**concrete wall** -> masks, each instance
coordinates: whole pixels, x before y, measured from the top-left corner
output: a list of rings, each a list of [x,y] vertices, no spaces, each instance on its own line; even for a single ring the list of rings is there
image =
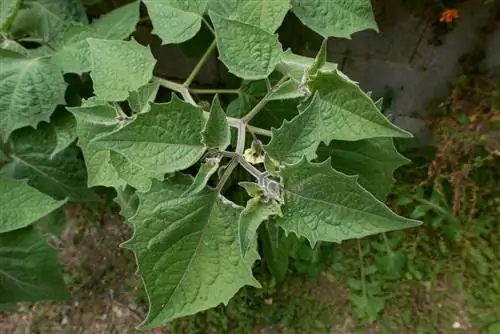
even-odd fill
[[[397,124],[417,134],[425,132],[422,122],[411,115],[415,113],[422,115],[426,104],[430,99],[447,94],[450,83],[461,73],[460,58],[479,49],[486,53],[485,64],[493,74],[498,74],[500,67],[500,25],[497,21],[500,5],[484,5],[481,0],[464,1],[457,7],[461,16],[450,31],[439,23],[440,9],[425,5],[425,0],[372,0],[380,32],[366,31],[355,34],[351,40],[343,39],[330,39],[328,51],[329,60],[340,64],[343,71],[354,80],[358,81],[363,89],[371,91],[376,98],[392,91],[392,102],[388,111]],[[152,45],[153,52],[159,60],[156,70],[157,75],[181,79],[185,78],[196,63],[196,59],[187,58],[177,46],[168,45],[160,46],[160,40],[154,37],[151,41],[147,28],[143,28],[136,36],[139,42]],[[224,81],[225,67],[218,63],[214,54],[196,79],[200,84],[218,86]],[[304,55],[315,56],[311,52],[303,51]],[[440,34],[438,30],[445,30],[445,34]]]

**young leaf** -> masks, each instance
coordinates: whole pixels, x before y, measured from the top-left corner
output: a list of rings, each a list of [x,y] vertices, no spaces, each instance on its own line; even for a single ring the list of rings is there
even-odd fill
[[[156,62],[149,48],[143,46],[133,41],[123,41],[88,38],[87,39],[91,56],[92,67],[91,74],[95,94],[99,99],[107,101],[119,101],[126,100],[130,93],[145,85],[151,80],[154,67]]]
[[[207,183],[212,175],[218,170],[219,166],[219,162],[209,162],[201,164],[201,165],[194,180],[190,187],[186,191],[186,193],[182,196],[190,196],[200,192],[206,187]]]
[[[27,126],[35,127],[42,121],[49,122],[51,115],[58,104],[65,104],[64,96],[67,85],[64,80],[60,68],[48,57],[28,59],[17,53],[0,50],[0,138],[5,142],[14,130]]]
[[[280,72],[284,75],[288,75],[297,82],[301,82],[303,76],[305,71],[310,68],[315,62],[315,58],[307,57],[295,54],[290,50],[284,51],[284,53],[282,58],[276,67],[276,70]],[[325,73],[333,72],[337,69],[337,65],[331,62],[327,62],[318,70]]]
[[[51,124],[54,128],[56,139],[56,145],[53,151],[49,157],[52,158],[72,144],[77,138],[76,127],[76,121],[73,115],[65,110],[62,110],[59,112],[56,111],[51,120]]]
[[[279,129],[272,129],[272,137],[268,145],[264,146],[266,153],[271,157],[281,163],[287,163],[292,164],[298,162],[304,156],[309,160],[316,158],[316,150],[323,137],[322,121],[319,108],[315,108],[310,106],[316,106],[316,102],[319,98],[318,94],[315,94],[308,108],[306,109],[290,121],[285,120]]]
[[[251,80],[264,79],[274,70],[282,55],[282,47],[276,36],[258,27],[237,21],[228,19],[209,10],[209,14],[215,29],[217,43],[220,54],[219,59],[227,66],[229,71],[240,78]]]
[[[338,242],[355,238],[360,238],[377,233],[413,227],[420,225],[419,221],[404,218],[394,213],[382,202],[378,200],[366,190],[357,184],[357,176],[348,176],[332,169],[329,160],[319,164],[310,163],[303,159],[296,164],[284,167],[281,172],[285,197],[285,204],[282,209],[283,216],[276,219],[277,223],[287,231],[307,238],[312,245],[319,241]]]
[[[240,215],[238,224],[239,228],[239,235],[242,254],[244,258],[256,241],[257,231],[262,222],[263,222],[275,215],[281,215],[280,205],[273,201],[266,203],[259,197],[249,199],[245,208]]]
[[[39,234],[32,226],[5,233],[0,233],[0,283],[0,303],[32,302],[43,300],[68,300],[70,296],[67,290],[61,274],[61,266],[57,258],[58,250],[49,247],[46,239]]]
[[[165,180],[163,184],[155,182],[149,193],[139,193],[140,203],[137,213],[131,219],[135,231],[134,236],[123,245],[134,251],[138,264],[138,272],[142,277],[149,297],[150,307],[147,317],[139,326],[140,329],[148,329],[162,325],[171,320],[214,307],[221,303],[226,303],[243,285],[260,286],[253,276],[251,268],[258,255],[255,251],[249,252],[245,259],[241,255],[238,233],[237,221],[242,209],[213,191],[206,189],[199,193],[188,197],[181,197],[193,181],[184,175],[178,175],[174,178]]]
[[[8,31],[18,11],[21,6],[21,0],[1,0],[0,7],[1,7],[0,16],[0,32]]]
[[[164,44],[178,44],[186,41],[195,36],[200,29],[202,18],[208,4],[208,0],[191,0],[187,1],[169,0],[142,0],[148,9],[148,13],[154,28],[152,32],[160,37]]]
[[[367,29],[372,29],[378,32],[378,28],[373,15],[370,0],[332,0],[328,1],[320,0],[291,0],[293,13],[300,19],[300,21],[319,34],[325,37],[331,37],[350,38],[353,33]]]
[[[296,99],[304,97],[304,92],[299,89],[299,84],[292,79],[289,79],[277,86],[270,94],[266,99],[269,101],[279,100]]]
[[[159,83],[151,83],[141,87],[136,91],[132,91],[129,96],[128,101],[133,113],[136,114],[148,112],[150,109],[150,102],[154,102],[159,89]]]
[[[286,14],[291,7],[290,0],[259,0],[249,1],[227,0],[211,0],[209,3],[209,9],[218,14],[232,20],[256,26],[270,33],[274,33],[281,24]]]
[[[411,134],[399,128],[388,121],[386,117],[382,114],[368,95],[364,93],[356,83],[350,80],[338,71],[325,73],[320,71],[309,84],[312,92],[319,92],[319,97],[311,101],[307,108],[317,108],[321,115],[321,128],[317,131],[321,133],[322,141],[328,143],[332,140],[346,140],[351,141],[377,137],[391,137],[412,138]]]
[[[118,127],[118,123],[116,119],[116,109],[109,104],[102,102],[101,103],[85,101],[81,107],[66,108],[71,111],[76,119],[77,125],[76,129],[78,136],[78,145],[81,149],[84,157],[88,178],[87,183],[88,187],[101,186],[117,187],[125,185],[125,181],[121,179],[115,167],[111,164],[110,151],[92,144],[92,140],[97,137],[111,132]]]
[[[396,150],[392,138],[373,138],[356,141],[332,141],[329,146],[321,145],[317,150],[318,159],[322,161],[330,158],[333,168],[345,174],[359,176],[358,182],[380,200],[384,202],[389,193],[393,183],[393,173],[397,168],[410,162]]]
[[[136,24],[139,19],[139,1],[135,1],[124,6],[118,8],[108,13],[93,21],[91,25],[75,25],[71,27],[65,32],[57,52],[54,55],[65,72],[79,73],[91,71],[91,66],[90,51],[86,38],[91,38],[111,40],[120,40],[129,36],[135,29]]]
[[[209,148],[217,149],[221,151],[225,150],[230,144],[231,139],[231,135],[229,125],[227,121],[226,115],[220,103],[218,96],[216,95],[213,100],[211,107],[210,114],[207,122],[203,130],[202,135],[202,142]]]
[[[76,22],[84,24],[88,23],[85,8],[80,0],[22,0],[23,7],[17,14],[10,30],[13,36],[29,36],[34,38],[38,38],[52,45],[56,45],[60,40],[67,28]]]
[[[68,200],[57,201],[50,197],[29,186],[26,180],[13,180],[4,178],[0,178],[0,233],[8,232],[17,229],[25,227],[47,215],[64,205]]]
[[[26,128],[20,129],[13,133],[9,144],[11,148],[9,154],[12,161],[5,165],[2,170],[9,176],[16,179],[29,179],[29,185],[59,200],[69,197],[71,201],[85,202],[90,201],[95,201],[99,199],[93,190],[87,188],[87,182],[86,173],[83,162],[79,156],[78,150],[69,147],[51,158],[50,157],[56,146],[56,138],[52,125],[45,123],[41,123],[37,130]]]
[[[124,156],[114,151],[110,151],[110,161],[112,165],[118,174],[119,178],[123,180],[136,189],[141,192],[147,192],[151,188],[152,182],[152,178],[155,178],[161,181],[163,179],[163,175],[161,174],[156,175],[147,171],[131,162],[131,161]]]
[[[144,114],[138,114],[136,119],[129,124],[111,133],[96,138],[93,142],[100,147],[114,151],[123,155],[133,163],[147,171],[157,174],[164,173],[169,173],[185,169],[191,166],[199,160],[205,151],[205,147],[201,141],[201,133],[205,124],[205,120],[201,109],[181,100],[174,94],[169,103],[151,104],[151,110]]]

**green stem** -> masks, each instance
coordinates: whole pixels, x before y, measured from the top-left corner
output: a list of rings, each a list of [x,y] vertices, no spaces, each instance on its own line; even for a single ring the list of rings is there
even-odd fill
[[[216,40],[214,40],[210,45],[192,71],[188,77],[184,82],[183,85],[185,88],[189,87],[192,82],[198,73],[205,63],[212,52],[216,47]]]
[[[217,185],[216,189],[216,193],[220,193],[222,189],[232,173],[235,168],[238,164],[238,162],[236,158],[233,158],[230,162],[223,174]]]
[[[202,22],[204,23],[214,36],[215,36],[215,32],[214,30],[209,23],[203,16],[202,18]]]
[[[270,137],[272,136],[272,132],[269,130],[264,129],[249,125],[246,126],[246,127],[248,131],[252,132],[251,133],[265,136]]]
[[[190,103],[195,106],[198,106],[190,94],[188,89],[181,84],[165,79],[158,77],[154,77],[154,80],[162,86],[169,89],[179,93],[184,98],[186,102]],[[269,137],[272,137],[272,132],[268,130],[249,125],[247,124],[245,129],[253,133]],[[227,117],[228,122],[231,127],[239,128],[241,126],[246,124],[240,119],[231,117]],[[204,111],[204,116],[208,119],[209,113]]]
[[[276,85],[272,87],[268,87],[268,91],[266,95],[254,106],[250,112],[240,119],[246,124],[252,120],[266,105],[268,101],[269,96],[274,92],[276,88],[280,86],[281,84],[287,80],[288,80],[288,76],[283,76]],[[270,86],[270,82],[268,85]]]
[[[240,94],[240,90],[238,89],[201,89],[189,88],[189,90],[191,93],[198,94]]]
[[[257,179],[259,180],[263,178],[264,177],[264,173],[263,173],[251,164],[240,154],[234,152],[230,152],[224,151],[222,152],[221,152],[224,156],[232,158],[237,160],[238,163],[253,176]]]

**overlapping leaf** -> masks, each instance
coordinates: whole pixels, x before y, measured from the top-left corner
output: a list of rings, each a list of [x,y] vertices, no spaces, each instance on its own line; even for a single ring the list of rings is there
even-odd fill
[[[159,83],[151,83],[141,87],[136,91],[132,91],[129,96],[128,101],[133,113],[135,114],[148,112],[150,109],[150,102],[153,102],[158,92],[159,88]]]
[[[38,233],[32,226],[5,233],[0,233],[0,303],[9,303],[24,302],[46,300],[68,300],[70,296],[67,290],[61,274],[62,267],[58,261],[57,256],[58,250],[52,248],[47,244],[47,240]]]
[[[250,80],[254,80],[266,78],[275,68],[283,53],[281,44],[278,40],[277,36],[257,26],[235,20],[231,20],[212,11],[208,11],[215,29],[217,43],[220,54],[219,58],[228,68],[230,72],[239,77]]]
[[[231,140],[231,135],[229,125],[227,121],[226,115],[220,103],[218,96],[215,96],[211,105],[210,114],[208,120],[202,133],[202,140],[205,145],[209,148],[213,148],[222,151],[226,149],[229,145]]]
[[[370,0],[331,0],[327,1],[321,0],[291,0],[293,13],[306,25],[313,30],[325,37],[333,37],[350,38],[353,33],[367,29],[372,29],[378,32],[378,28],[373,15]]]
[[[21,5],[21,0],[2,0],[0,3],[1,10],[0,13],[0,32],[3,31],[7,31],[12,23]]]
[[[89,22],[83,4],[80,0],[22,0],[23,7],[18,13],[11,27],[11,31],[14,36],[27,36],[40,39],[53,45],[55,45],[59,43],[65,31],[74,23],[80,23],[85,24]]]
[[[30,59],[16,53],[0,50],[0,137],[4,142],[14,130],[27,126],[35,127],[42,121],[48,122],[57,105],[65,103],[64,96],[67,85],[63,78],[61,69],[53,60],[47,57],[35,58]]]
[[[192,183],[191,177],[177,176],[162,183],[155,182],[150,192],[143,194],[139,193],[140,204],[136,214],[131,219],[135,230],[134,237],[123,245],[134,251],[138,262],[138,270],[143,279],[150,301],[150,309],[146,318],[139,328],[144,329],[156,327],[176,318],[193,314],[226,302],[244,285],[259,286],[252,274],[251,268],[258,255],[255,250],[250,251],[244,259],[241,255],[236,222],[242,209],[213,191],[208,189],[194,195],[181,197]]]
[[[51,124],[54,128],[54,130],[56,137],[56,145],[50,157],[53,157],[65,149],[73,143],[77,139],[76,126],[76,121],[73,115],[67,111],[63,109],[59,110],[61,111],[56,111],[51,120]]]
[[[191,0],[187,1],[177,0],[143,0],[148,10],[149,16],[154,26],[153,33],[157,35],[162,39],[164,44],[176,43],[176,44],[184,42],[195,36],[200,29],[203,15],[208,4],[208,0]]]
[[[257,26],[270,33],[274,33],[281,24],[286,14],[291,7],[290,0],[258,0],[250,1],[228,0],[211,0],[209,3],[209,9],[229,19]]]
[[[4,178],[0,178],[0,234],[6,232],[25,227],[49,214],[59,208],[66,203],[66,200],[58,201],[44,194],[28,185],[26,180],[13,180]]]
[[[125,181],[120,178],[117,171],[111,163],[109,150],[92,145],[90,141],[99,136],[111,132],[118,127],[118,123],[116,119],[117,114],[115,108],[109,104],[102,102],[95,102],[91,101],[87,101],[80,107],[76,107],[68,108],[76,118],[77,125],[76,129],[78,136],[78,145],[81,149],[83,154],[88,176],[88,187],[99,186],[106,186],[117,187],[125,185]]]
[[[256,242],[258,227],[272,216],[281,214],[280,205],[274,201],[264,202],[260,197],[250,198],[240,216],[238,224],[241,249],[243,256],[250,250],[252,245]]]
[[[151,79],[156,62],[149,48],[143,46],[133,41],[123,41],[88,38],[87,42],[89,46],[92,64],[91,73],[95,95],[100,99],[106,101],[119,101],[126,100],[131,91],[135,91],[148,83]]]
[[[403,165],[409,163],[409,160],[396,151],[392,138],[373,138],[359,141],[333,141],[327,146],[322,144],[317,150],[318,158],[322,161],[331,158],[332,165],[336,170],[349,175],[359,175],[358,183],[382,201],[384,201],[389,193],[393,182],[393,171]]]
[[[151,104],[151,110],[147,113],[139,114],[133,122],[109,134],[96,138],[93,142],[103,148],[117,152],[124,156],[134,164],[153,174],[169,173],[185,169],[191,166],[199,160],[205,151],[205,147],[201,141],[201,133],[205,124],[202,109],[185,102],[174,95],[169,103]]]
[[[58,200],[62,200],[68,197],[73,201],[83,202],[99,200],[97,196],[93,190],[87,188],[87,180],[85,168],[77,150],[70,147],[51,157],[57,144],[56,137],[53,127],[46,123],[41,123],[37,129],[25,128],[18,130],[12,134],[9,144],[10,148],[9,157],[13,160],[1,168],[3,172],[14,179],[28,179],[29,185]]]
[[[66,31],[55,55],[58,62],[65,72],[80,73],[90,71],[91,67],[90,51],[86,38],[92,38],[110,40],[120,40],[129,36],[135,29],[136,24],[139,19],[139,1],[135,1],[110,12],[95,20],[89,25],[85,25],[81,24],[72,26]]]
[[[339,242],[349,239],[359,238],[378,233],[418,226],[421,222],[404,218],[394,213],[383,203],[358,184],[356,176],[348,176],[332,169],[328,160],[320,164],[309,163],[303,158],[298,164],[286,166],[281,172],[285,194],[285,204],[282,209],[283,216],[276,219],[277,223],[289,232],[293,232],[299,236],[306,237],[313,246],[317,241]]]

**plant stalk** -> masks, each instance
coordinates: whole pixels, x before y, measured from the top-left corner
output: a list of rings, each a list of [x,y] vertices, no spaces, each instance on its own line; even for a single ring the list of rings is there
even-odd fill
[[[212,52],[216,47],[216,40],[214,39],[203,55],[198,62],[186,80],[184,81],[183,86],[184,88],[188,88],[198,73],[205,63]]]

